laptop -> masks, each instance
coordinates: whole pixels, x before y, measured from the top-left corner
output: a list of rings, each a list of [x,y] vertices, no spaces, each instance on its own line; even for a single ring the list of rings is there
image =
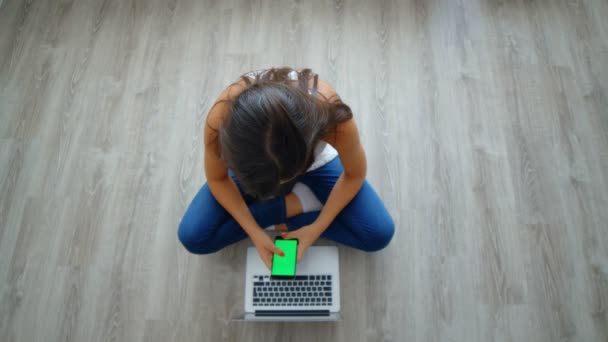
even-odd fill
[[[310,246],[303,258],[296,266],[296,275],[294,279],[271,279],[270,272],[260,258],[255,247],[248,247],[247,254],[245,288],[245,309],[244,320],[251,321],[337,321],[341,319],[340,310],[339,255],[337,246]]]

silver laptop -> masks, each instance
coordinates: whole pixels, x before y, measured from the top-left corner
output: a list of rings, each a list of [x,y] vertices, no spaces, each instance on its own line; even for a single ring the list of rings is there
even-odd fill
[[[337,246],[311,246],[296,267],[296,277],[292,279],[283,279],[279,280],[271,279],[269,270],[263,263],[254,247],[248,247],[247,254],[245,289],[245,309],[244,320],[275,321],[335,321],[341,319],[340,311],[339,256]]]

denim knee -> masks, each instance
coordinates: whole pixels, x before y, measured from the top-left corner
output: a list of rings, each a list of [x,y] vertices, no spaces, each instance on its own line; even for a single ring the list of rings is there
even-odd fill
[[[206,237],[200,232],[205,231],[200,227],[185,220],[182,220],[179,226],[178,231],[178,239],[182,244],[190,253],[197,254],[207,254],[212,253],[216,251],[216,249],[208,243]]]
[[[364,250],[368,252],[373,252],[381,250],[385,248],[391,241],[394,234],[395,227],[393,219],[387,214],[381,217],[374,221],[370,228],[374,233],[365,243]]]

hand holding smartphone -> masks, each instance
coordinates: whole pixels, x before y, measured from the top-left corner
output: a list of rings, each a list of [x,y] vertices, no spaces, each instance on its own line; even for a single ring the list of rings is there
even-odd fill
[[[284,252],[284,257],[277,254],[273,254],[272,260],[271,277],[279,279],[291,279],[295,277],[296,273],[296,260],[298,243],[298,239],[284,239],[278,235],[274,241],[276,246]]]

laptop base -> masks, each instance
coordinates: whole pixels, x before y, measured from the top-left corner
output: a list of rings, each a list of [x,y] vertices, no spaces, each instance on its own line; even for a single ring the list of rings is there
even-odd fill
[[[342,317],[340,313],[330,313],[326,316],[257,316],[253,313],[246,313],[239,317],[233,318],[229,321],[236,322],[244,321],[247,322],[337,322],[342,321]]]

